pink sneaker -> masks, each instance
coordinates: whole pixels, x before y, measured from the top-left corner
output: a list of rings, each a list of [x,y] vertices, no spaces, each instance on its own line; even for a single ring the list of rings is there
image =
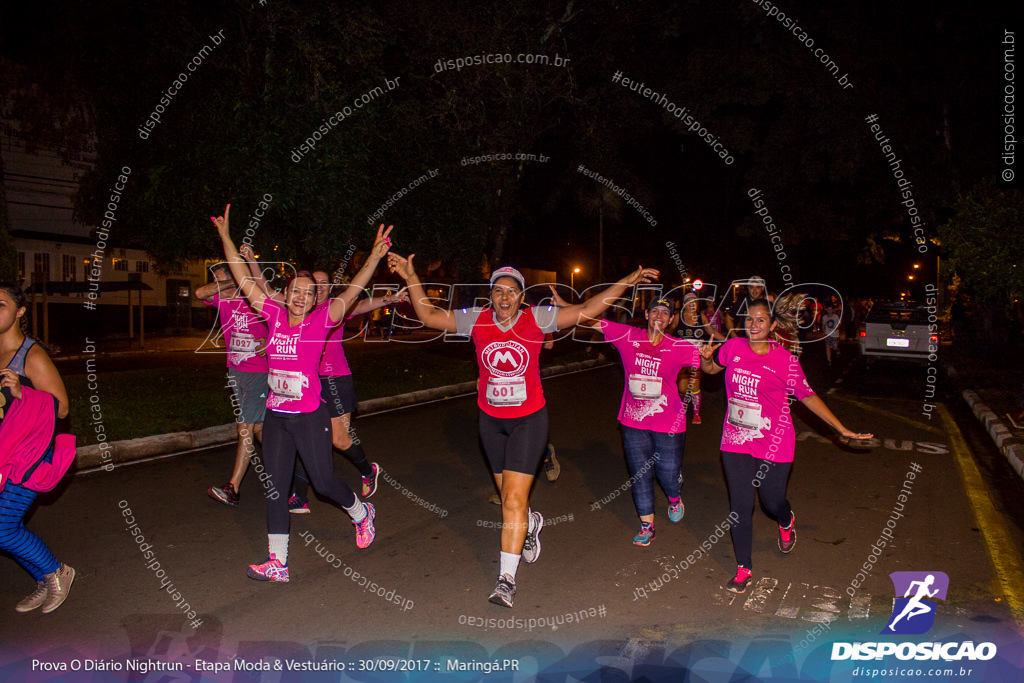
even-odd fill
[[[364,549],[370,546],[375,538],[375,529],[374,525],[375,509],[373,505],[367,502],[363,502],[367,513],[362,521],[353,523],[356,527],[356,535],[357,547]]]
[[[751,569],[738,565],[735,577],[728,582],[726,589],[732,592],[739,594],[743,594],[752,582],[751,573]]]
[[[287,582],[290,580],[288,567],[283,565],[272,553],[264,563],[257,565],[251,565],[248,567],[247,574],[250,578],[261,581],[280,582]]]
[[[787,554],[791,552],[795,546],[797,537],[795,529],[795,514],[791,513],[791,522],[789,527],[783,527],[779,524],[779,538],[778,545],[781,551]]]

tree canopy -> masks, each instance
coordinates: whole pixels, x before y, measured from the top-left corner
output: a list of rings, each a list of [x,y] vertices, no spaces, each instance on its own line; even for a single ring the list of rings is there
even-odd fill
[[[778,253],[748,197],[752,188],[762,190],[797,280],[856,284],[867,272],[890,272],[913,238],[896,183],[865,118],[875,113],[899,154],[930,227],[946,216],[956,190],[984,174],[973,102],[991,86],[972,80],[978,45],[991,37],[962,30],[968,20],[985,25],[996,10],[939,2],[926,14],[901,6],[809,6],[788,26],[756,3],[556,1],[474,3],[398,1],[389,3],[247,2],[80,3],[56,0],[4,12],[2,55],[19,72],[4,84],[12,110],[38,143],[68,149],[94,129],[100,162],[83,181],[77,210],[83,221],[98,225],[117,170],[132,168],[130,187],[119,210],[116,239],[146,248],[160,261],[215,255],[217,246],[207,218],[230,200],[238,232],[246,229],[261,198],[273,197],[252,235],[259,252],[327,268],[353,244],[366,247],[377,222],[396,223],[396,248],[466,280],[505,261],[567,273],[571,262],[586,263],[590,278],[599,271],[595,201],[603,206],[605,273],[611,277],[642,263],[673,270],[665,242],[684,244],[683,258],[703,277],[726,282],[756,270],[781,290]],[[650,214],[601,199],[608,189],[577,171],[581,165],[615,182]],[[650,89],[661,100],[612,80],[616,73]],[[714,144],[733,158],[726,164]]]

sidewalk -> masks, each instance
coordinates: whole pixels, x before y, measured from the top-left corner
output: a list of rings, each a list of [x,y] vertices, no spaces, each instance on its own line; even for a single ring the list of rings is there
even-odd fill
[[[951,359],[947,365],[948,378],[958,386],[958,393],[964,400],[1017,474],[1024,480],[1024,429],[1015,428],[1009,418],[1017,414],[1024,405],[1024,366],[1012,354],[996,355],[986,354],[983,359],[976,356],[959,355]]]
[[[1024,478],[1024,429],[1014,429],[1007,416],[1019,411],[1024,400],[1024,369],[1015,358],[990,358],[980,359],[959,355],[946,361],[948,379],[958,385],[958,393],[969,406],[1018,475]],[[109,455],[103,459],[98,444],[78,448],[76,462],[78,470],[98,467],[105,463],[121,464],[150,457],[232,443],[236,440],[235,425],[231,423],[193,431],[179,432],[110,443],[105,449]],[[192,330],[181,335],[147,335],[145,348],[140,348],[138,340],[118,339],[100,341],[96,344],[98,352],[104,355],[117,356],[167,352],[194,352],[210,335],[209,331]],[[358,414],[365,415],[424,402],[468,394],[475,391],[475,382],[467,382],[393,396],[363,401],[358,404]],[[608,364],[607,361],[590,360],[543,368],[543,377],[578,371]],[[82,356],[57,353],[55,360],[72,360]],[[360,339],[348,343],[380,343]],[[414,341],[417,335],[413,333],[402,341]],[[213,342],[221,344],[220,335],[213,335]],[[419,333],[425,338],[437,333]],[[68,347],[75,354],[79,347]]]

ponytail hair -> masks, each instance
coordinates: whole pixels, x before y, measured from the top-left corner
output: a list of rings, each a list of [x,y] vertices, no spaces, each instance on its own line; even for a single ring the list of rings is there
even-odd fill
[[[774,304],[770,304],[766,299],[757,300],[751,303],[749,307],[762,306],[768,310],[772,322],[777,323],[774,334],[777,341],[786,349],[795,354],[799,354],[799,341],[798,337],[799,321],[798,317],[801,308],[808,295],[804,293],[790,293],[775,299]]]

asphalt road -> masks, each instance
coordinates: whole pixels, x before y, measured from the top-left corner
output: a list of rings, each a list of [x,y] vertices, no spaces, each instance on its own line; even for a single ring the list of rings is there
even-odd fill
[[[813,353],[804,361],[812,384],[849,428],[877,434],[870,448],[842,447],[808,411],[796,409],[797,455],[788,490],[797,517],[798,545],[788,556],[776,548],[777,526],[758,509],[754,519],[754,587],[741,597],[723,590],[736,567],[728,534],[721,530],[729,511],[718,451],[724,402],[719,380],[706,382],[702,425],[688,427],[684,460],[686,517],[676,525],[668,521],[664,496],[658,491],[657,539],[644,549],[630,543],[638,527],[615,418],[622,386],[621,368],[617,366],[545,380],[552,436],[563,471],[557,482],[536,481],[531,504],[547,518],[539,561],[520,568],[515,609],[507,610],[486,602],[497,573],[499,508],[486,502],[493,489],[478,445],[474,399],[461,398],[360,418],[354,423],[367,451],[387,472],[373,501],[378,510],[376,542],[359,551],[348,517],[325,501],[311,501],[312,514],[292,517],[289,584],[264,584],[246,578],[245,567],[266,557],[264,490],[252,472],[242,485],[240,507],[232,510],[207,498],[205,488],[227,480],[233,451],[223,447],[74,477],[39,505],[28,525],[79,573],[69,600],[53,614],[14,614],[13,605],[32,590],[31,578],[10,560],[0,564],[0,679],[19,680],[32,669],[77,659],[116,670],[134,659],[183,664],[178,673],[150,673],[146,680],[361,680],[496,680],[496,674],[447,671],[448,662],[511,660],[524,672],[545,671],[551,680],[574,680],[600,667],[624,679],[676,674],[684,665],[710,679],[743,670],[764,675],[806,675],[848,681],[853,662],[829,662],[829,641],[885,640],[879,634],[891,617],[894,594],[890,571],[943,571],[951,588],[926,639],[991,641],[1001,648],[996,660],[978,663],[992,673],[1021,652],[1014,600],[1001,597],[1006,586],[1020,589],[1019,561],[1021,480],[1006,478],[963,413],[948,421],[923,415],[924,369],[874,368],[869,376],[846,356],[833,372]],[[197,660],[246,667],[275,659],[291,663],[334,661],[349,668],[314,674],[197,670]],[[957,458],[980,464],[996,517],[975,516],[985,492],[966,480]],[[124,519],[128,508],[154,557],[146,561]],[[890,520],[894,539],[879,553],[871,550]],[[337,473],[354,486],[355,469],[339,458]],[[358,672],[380,664],[423,672]],[[866,562],[873,565],[857,591],[851,585]],[[906,498],[902,516],[894,517],[901,490]]]

